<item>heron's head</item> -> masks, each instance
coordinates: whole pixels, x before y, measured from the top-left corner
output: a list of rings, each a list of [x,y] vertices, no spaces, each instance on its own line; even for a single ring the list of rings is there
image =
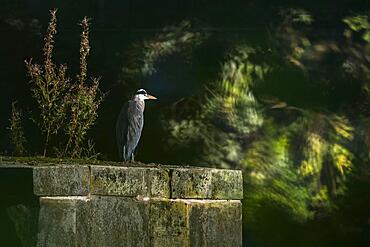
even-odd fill
[[[136,93],[134,97],[134,99],[144,101],[144,100],[153,99],[157,99],[157,98],[153,96],[148,94],[146,91],[147,90],[141,89],[139,89]]]

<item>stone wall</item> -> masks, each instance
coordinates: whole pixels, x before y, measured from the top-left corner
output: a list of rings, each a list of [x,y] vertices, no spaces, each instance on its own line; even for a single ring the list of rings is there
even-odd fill
[[[235,247],[242,246],[242,209],[241,200],[243,196],[242,175],[241,171],[206,168],[167,166],[117,166],[87,165],[50,165],[33,167],[33,193],[39,197],[40,209],[38,213],[38,225],[37,246],[97,246],[158,246],[162,247],[191,246],[230,246]]]

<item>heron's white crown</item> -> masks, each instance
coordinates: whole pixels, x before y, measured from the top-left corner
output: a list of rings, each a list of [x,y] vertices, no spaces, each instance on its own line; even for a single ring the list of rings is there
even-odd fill
[[[137,89],[136,95],[143,94],[143,95],[147,95],[147,93],[145,89],[139,89],[138,91]]]
[[[134,97],[134,98],[138,100],[143,101],[147,99],[156,99],[155,97],[147,94],[146,90],[142,89],[139,89],[136,93]]]

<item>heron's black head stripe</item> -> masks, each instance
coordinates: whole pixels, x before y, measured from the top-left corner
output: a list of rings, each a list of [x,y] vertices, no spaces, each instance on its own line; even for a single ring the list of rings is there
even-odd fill
[[[143,89],[139,89],[136,93],[136,95],[143,94],[143,95],[147,95],[147,92]]]

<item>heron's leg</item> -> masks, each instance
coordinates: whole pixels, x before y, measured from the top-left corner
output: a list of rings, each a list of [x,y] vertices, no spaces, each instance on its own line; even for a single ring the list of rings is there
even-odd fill
[[[134,152],[132,152],[131,159],[131,161],[134,161]]]
[[[124,144],[123,149],[122,156],[120,158],[122,159],[123,157],[123,161],[126,161],[126,147]]]

